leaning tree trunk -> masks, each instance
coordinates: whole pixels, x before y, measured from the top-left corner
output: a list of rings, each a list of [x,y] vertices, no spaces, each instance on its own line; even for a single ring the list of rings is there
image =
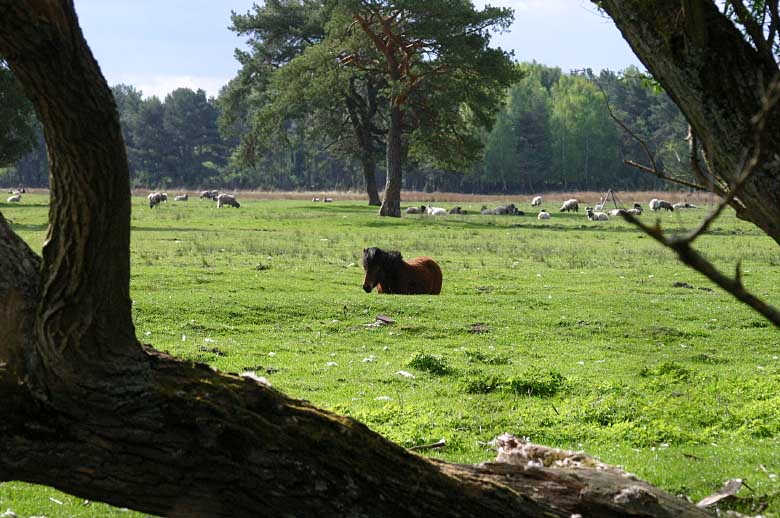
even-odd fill
[[[395,101],[391,101],[390,118],[390,123],[387,134],[386,153],[387,175],[386,184],[383,203],[378,214],[382,216],[401,217],[400,202],[402,180],[402,141],[401,137],[402,129],[402,111]]]
[[[733,185],[741,169],[741,162],[754,144],[755,134],[750,119],[762,109],[763,94],[767,86],[778,74],[778,66],[771,55],[752,47],[732,21],[722,14],[713,1],[669,0],[591,0],[609,14],[636,54],[683,112],[700,140],[716,176],[728,185]],[[780,161],[773,158],[780,150],[780,110],[776,107],[767,117],[763,156],[767,158],[743,188],[738,196],[744,207],[739,207],[738,216],[755,224],[780,244]]]
[[[20,480],[49,485],[78,496],[161,515],[189,517],[250,516],[430,516],[561,517],[579,513],[588,516],[709,516],[705,512],[622,473],[585,467],[560,469],[528,466],[525,461],[464,466],[422,458],[382,438],[357,422],[292,399],[256,380],[217,373],[208,366],[176,360],[137,343],[130,314],[129,279],[130,198],[127,166],[116,109],[107,86],[80,32],[72,1],[0,0],[0,50],[33,102],[46,131],[52,175],[50,226],[42,260],[0,219],[0,481]]]

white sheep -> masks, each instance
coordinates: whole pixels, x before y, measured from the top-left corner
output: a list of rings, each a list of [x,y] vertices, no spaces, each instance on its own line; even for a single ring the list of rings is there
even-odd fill
[[[537,218],[540,220],[549,220],[551,217],[550,212],[549,214],[546,210],[542,209],[538,214]]]
[[[697,208],[697,206],[686,202],[682,203],[676,203],[672,205],[673,209],[693,209]]]
[[[605,221],[609,220],[609,216],[603,212],[594,212],[592,208],[586,206],[586,212],[588,220],[595,221]]]
[[[334,199],[329,197],[324,197],[322,201],[326,203],[330,203],[334,201]]]
[[[579,208],[578,203],[579,203],[577,199],[567,199],[560,208],[560,212],[566,212],[573,211],[578,212]]]
[[[13,203],[20,202],[21,198],[21,193],[17,192],[17,193],[9,197],[7,200],[8,203]]]
[[[673,211],[674,207],[667,201],[655,198],[650,201],[649,205],[651,210],[655,212],[663,208],[668,211]]]
[[[600,203],[595,205],[594,210],[597,211],[603,211],[604,207],[604,202],[602,202]]]
[[[148,200],[150,208],[153,208],[158,205],[163,201],[162,193],[154,192],[148,194]]]
[[[188,194],[185,193],[185,194],[175,196],[175,201],[188,201]]]
[[[205,190],[200,193],[200,199],[208,199],[215,200],[215,202],[218,195],[219,195],[219,191],[217,190]]]
[[[428,215],[436,216],[440,215],[444,215],[448,214],[447,210],[443,208],[438,207],[434,207],[428,206],[426,210]]]
[[[633,208],[626,211],[629,214],[637,216],[642,214],[642,210],[641,207],[637,207],[639,208]]]
[[[465,215],[466,211],[459,206],[455,206],[448,211],[449,214],[458,214]]]
[[[624,209],[620,208],[616,209],[613,209],[608,212],[609,216],[618,216],[623,213],[628,212]]]
[[[405,211],[406,214],[419,214],[426,213],[427,209],[427,207],[423,205],[422,206],[416,207],[408,207]]]
[[[238,208],[240,207],[240,203],[236,200],[234,196],[230,194],[221,194],[217,196],[217,208],[221,208],[226,205]]]
[[[534,207],[541,205],[542,201],[542,196],[537,196],[532,199],[531,205]]]

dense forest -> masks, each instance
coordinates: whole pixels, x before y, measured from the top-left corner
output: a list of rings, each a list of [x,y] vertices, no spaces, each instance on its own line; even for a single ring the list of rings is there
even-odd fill
[[[623,159],[648,160],[640,144],[610,118],[606,102],[607,98],[614,114],[646,142],[661,170],[685,176],[687,123],[669,97],[634,69],[616,72],[606,70],[594,76],[589,70],[563,73],[560,69],[535,63],[518,65],[518,79],[511,85],[490,130],[471,128],[483,145],[480,159],[447,170],[417,157],[405,156],[404,188],[412,190],[481,193],[525,193],[560,190],[653,189],[670,187],[653,177],[623,164]],[[218,98],[208,98],[204,91],[179,88],[163,98],[145,96],[133,86],[120,84],[113,87],[126,141],[133,187],[155,188],[206,188],[302,190],[364,190],[364,177],[359,158],[345,151],[338,139],[340,120],[330,120],[331,128],[313,128],[298,117],[288,117],[275,144],[252,149],[250,160],[241,124],[224,115],[242,107],[231,106],[230,85],[225,86]],[[0,184],[45,187],[48,181],[46,155],[41,128],[34,119],[28,124],[35,137],[26,136],[28,153],[0,165]],[[381,145],[377,145],[377,185],[385,185]],[[385,117],[379,112],[377,125],[381,128]]]

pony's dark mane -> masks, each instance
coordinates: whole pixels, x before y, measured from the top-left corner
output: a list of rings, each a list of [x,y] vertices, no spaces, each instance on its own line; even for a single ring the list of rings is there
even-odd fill
[[[403,261],[401,253],[397,251],[385,251],[375,247],[364,249],[363,263],[364,268],[368,268],[374,265],[381,265],[390,270],[394,269]]]

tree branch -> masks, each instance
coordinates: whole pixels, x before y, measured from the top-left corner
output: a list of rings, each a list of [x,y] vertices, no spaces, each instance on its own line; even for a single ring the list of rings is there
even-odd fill
[[[754,145],[734,184],[712,212],[691,232],[678,236],[666,236],[658,223],[653,227],[646,225],[628,213],[622,213],[623,217],[665,246],[675,251],[681,261],[703,274],[737,299],[753,308],[780,329],[780,311],[766,303],[745,289],[742,283],[739,263],[737,264],[734,278],[727,277],[695,250],[690,246],[698,237],[708,230],[711,225],[721,214],[724,208],[732,202],[751,176],[761,164],[766,134],[766,121],[769,114],[780,101],[780,76],[776,76],[768,87],[765,94],[761,111],[752,118],[754,133]]]

